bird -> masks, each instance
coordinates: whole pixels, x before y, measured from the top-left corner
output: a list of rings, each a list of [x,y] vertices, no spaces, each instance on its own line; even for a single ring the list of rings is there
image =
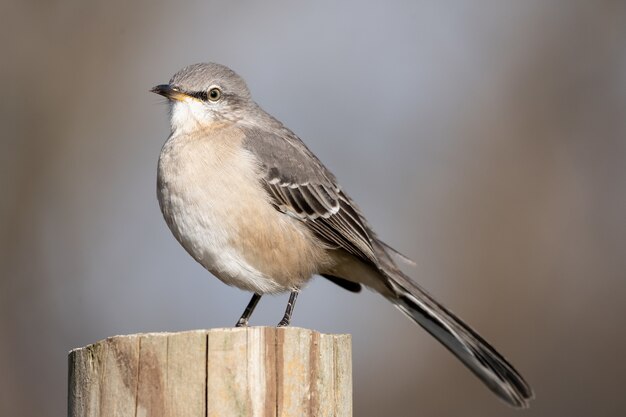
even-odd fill
[[[409,259],[378,238],[361,211],[332,174],[295,133],[260,107],[253,99],[245,80],[228,67],[215,63],[200,63],[187,66],[175,73],[167,83],[154,86],[151,91],[168,99],[170,133],[160,152],[157,172],[157,197],[164,219],[176,239],[195,260],[224,283],[254,293],[236,326],[247,326],[254,309],[264,294],[290,293],[285,313],[278,326],[289,326],[298,293],[314,275],[320,275],[350,292],[359,292],[363,286],[380,294],[439,341],[466,366],[497,396],[513,407],[526,409],[534,395],[532,388],[512,365],[475,331],[399,269],[399,262],[412,263]]]

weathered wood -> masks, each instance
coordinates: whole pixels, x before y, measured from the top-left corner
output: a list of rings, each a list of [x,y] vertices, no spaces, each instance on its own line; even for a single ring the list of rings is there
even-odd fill
[[[347,417],[352,416],[351,341],[350,335],[326,335],[308,329],[292,328],[249,327],[205,330],[176,333],[155,333],[112,337],[89,346],[72,350],[69,355],[69,376],[68,417],[227,417],[231,416],[278,417]]]

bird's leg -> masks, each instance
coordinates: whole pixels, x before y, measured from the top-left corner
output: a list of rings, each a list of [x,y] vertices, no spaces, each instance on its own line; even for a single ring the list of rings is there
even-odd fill
[[[242,315],[234,327],[247,327],[249,319],[253,312],[256,306],[261,298],[261,294],[254,293],[250,301],[244,311]]]
[[[279,322],[278,327],[284,327],[289,326],[292,314],[295,304],[295,302],[299,293],[299,290],[295,290],[290,293],[290,295],[285,313],[281,321]]]

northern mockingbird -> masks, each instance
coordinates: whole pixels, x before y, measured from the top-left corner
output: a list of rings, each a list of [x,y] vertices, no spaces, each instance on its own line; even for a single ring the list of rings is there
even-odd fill
[[[298,292],[315,273],[350,291],[359,292],[363,284],[382,295],[437,339],[459,359],[497,395],[514,407],[527,407],[533,395],[531,388],[513,367],[471,328],[400,271],[392,257],[408,262],[405,257],[377,238],[356,205],[340,186],[334,176],[292,131],[263,110],[253,101],[244,80],[229,68],[215,63],[191,65],[177,72],[168,83],[154,87],[151,91],[166,97],[169,103],[171,134],[163,146],[158,163],[158,200],[165,219],[174,236],[193,258],[223,282],[255,293],[236,326],[245,326],[262,294],[291,292],[286,312],[278,326],[288,326]]]

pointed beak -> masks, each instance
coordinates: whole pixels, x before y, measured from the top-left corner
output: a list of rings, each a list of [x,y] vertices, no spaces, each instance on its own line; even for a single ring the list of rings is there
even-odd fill
[[[189,97],[188,95],[174,87],[168,84],[163,84],[153,87],[150,91],[165,97],[170,100],[181,101]]]

